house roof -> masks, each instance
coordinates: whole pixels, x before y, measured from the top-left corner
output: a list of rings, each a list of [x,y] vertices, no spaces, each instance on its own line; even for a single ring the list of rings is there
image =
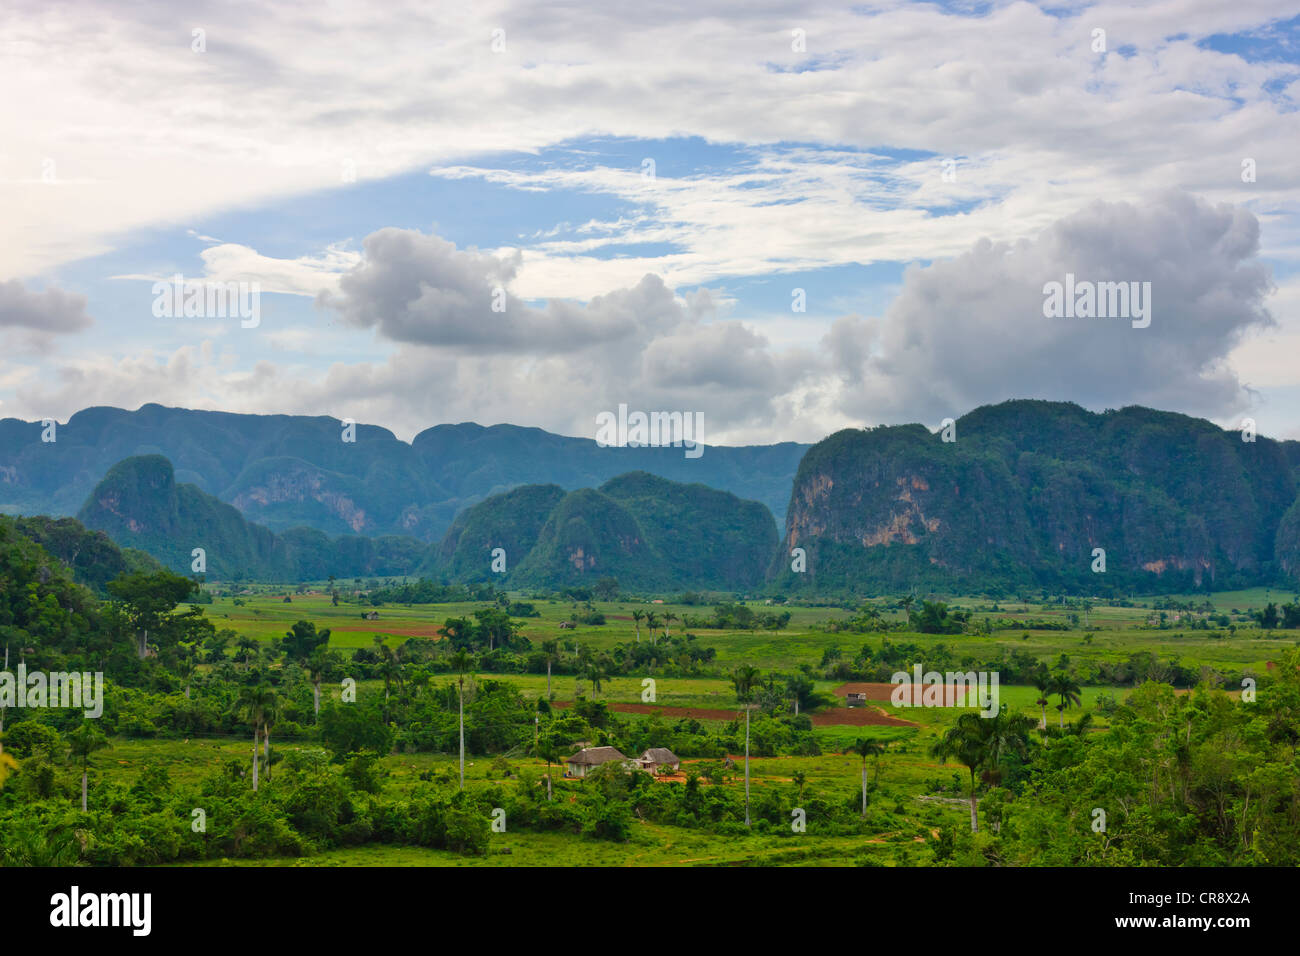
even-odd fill
[[[616,760],[627,760],[626,756],[616,748],[611,746],[586,748],[568,757],[566,762],[578,765],[597,765]]]
[[[642,755],[642,760],[661,764],[681,763],[679,759],[671,750],[665,748],[649,748]]]

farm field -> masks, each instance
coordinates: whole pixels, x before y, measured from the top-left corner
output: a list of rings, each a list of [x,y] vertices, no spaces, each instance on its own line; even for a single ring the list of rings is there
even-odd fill
[[[679,772],[648,783],[653,788],[720,790],[739,800],[744,791],[744,711],[732,679],[737,667],[752,666],[756,674],[804,671],[819,702],[805,713],[808,754],[752,754],[749,763],[751,795],[758,817],[752,830],[729,823],[722,832],[633,817],[620,841],[510,827],[491,834],[480,853],[369,841],[357,846],[307,847],[290,854],[218,856],[188,862],[204,865],[331,866],[454,866],[925,865],[939,861],[940,833],[962,834],[970,817],[969,782],[959,761],[942,761],[933,750],[968,703],[936,707],[894,705],[888,683],[866,684],[830,674],[838,661],[906,645],[923,655],[948,653],[966,670],[1016,654],[1075,671],[1144,654],[1176,661],[1213,682],[1221,672],[1259,674],[1298,642],[1290,631],[1263,632],[1245,623],[1245,616],[1276,596],[1261,589],[1209,596],[1215,611],[1239,614],[1244,624],[1234,630],[1157,628],[1152,607],[1089,607],[1086,626],[1069,618],[1079,611],[1040,604],[953,597],[951,607],[969,610],[973,621],[1025,620],[1029,626],[956,634],[836,631],[855,612],[835,607],[788,607],[789,621],[777,630],[704,627],[708,606],[623,600],[582,604],[512,595],[539,613],[514,619],[532,648],[556,641],[562,661],[548,679],[545,673],[494,673],[471,665],[464,679],[469,700],[498,686],[558,716],[580,712],[600,727],[599,707],[643,737],[690,732],[728,743],[713,758],[684,757]],[[330,632],[328,647],[347,656],[384,647],[396,651],[412,640],[433,641],[435,658],[450,653],[443,625],[483,610],[483,601],[404,606],[333,602],[324,592],[288,593],[267,585],[200,605],[213,624],[271,653],[299,621]],[[171,787],[194,790],[231,774],[246,786],[252,735],[209,731],[184,736],[114,735],[89,772],[92,792],[133,792],[163,772]],[[1079,732],[1102,735],[1133,689],[1105,682],[1078,682],[1075,700],[1061,712],[1058,699],[1026,683],[1002,683],[998,695],[1007,712],[1058,731],[1088,715]],[[715,655],[683,675],[670,661],[640,672],[602,673],[598,687],[574,662],[576,655],[618,654],[639,643],[633,611],[669,614],[672,640],[687,634]],[[465,766],[465,795],[481,801],[539,800],[549,768],[526,739],[531,717],[514,724],[517,743],[495,753],[469,753]],[[418,801],[431,785],[454,786],[460,772],[455,754],[398,747],[376,759],[368,771],[388,799]],[[263,770],[262,786],[274,792],[276,777],[329,758],[308,728],[292,722],[274,735],[275,761]],[[549,766],[556,803],[587,801],[594,782],[566,778],[561,751]],[[355,700],[376,706],[397,692],[387,679],[366,672],[355,679]],[[430,674],[424,693],[455,701],[459,679],[445,669]],[[321,689],[324,707],[344,701],[345,664]],[[846,685],[869,687],[867,706],[848,708],[837,690]],[[592,611],[607,623],[560,626]],[[662,622],[654,638],[643,621],[639,642],[665,641]],[[863,772],[870,773],[868,808],[862,813]],[[1032,625],[1054,620],[1070,622],[1069,631]],[[906,621],[901,609],[884,611],[885,621]],[[802,831],[780,821],[804,813]],[[194,671],[200,682],[213,666],[201,662]],[[845,814],[858,821],[852,834],[844,832]],[[854,747],[882,750],[861,758]],[[1229,698],[1240,697],[1240,687],[1227,685]]]

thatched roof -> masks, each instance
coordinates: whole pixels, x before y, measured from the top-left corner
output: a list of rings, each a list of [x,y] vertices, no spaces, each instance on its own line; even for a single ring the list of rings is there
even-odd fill
[[[625,762],[628,758],[616,748],[611,746],[586,748],[568,757],[566,762],[572,764],[593,766],[616,760]]]
[[[650,748],[643,753],[641,759],[646,762],[651,762],[657,764],[679,764],[680,760],[672,751],[666,748]]]

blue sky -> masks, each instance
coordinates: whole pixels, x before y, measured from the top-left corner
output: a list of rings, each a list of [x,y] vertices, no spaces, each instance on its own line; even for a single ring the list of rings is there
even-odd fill
[[[843,425],[937,419],[987,402],[1025,396],[1077,401],[1090,407],[1153,403],[1231,425],[1252,414],[1266,434],[1300,436],[1300,376],[1284,358],[1300,347],[1296,82],[1300,75],[1300,19],[1249,1],[1221,9],[1189,1],[1144,11],[1116,5],[896,4],[857,8],[593,10],[513,3],[446,14],[435,27],[402,6],[287,4],[252,22],[235,11],[204,11],[205,49],[195,50],[193,17],[127,6],[106,9],[102,39],[87,40],[75,9],[38,19],[19,8],[0,19],[13,141],[0,154],[0,180],[16,213],[0,229],[0,340],[0,416],[64,418],[86,404],[164,404],[355,417],[408,435],[438,421],[509,421],[585,435],[595,410],[631,405],[704,410],[714,442],[812,440]],[[1068,272],[1156,284],[1157,318],[1146,336],[1043,324],[1040,285]],[[250,330],[222,315],[183,320],[152,315],[152,282],[178,273],[198,281],[258,283],[262,323]],[[509,293],[509,312],[479,311],[497,286]],[[507,48],[493,52],[488,37],[505,28]]]

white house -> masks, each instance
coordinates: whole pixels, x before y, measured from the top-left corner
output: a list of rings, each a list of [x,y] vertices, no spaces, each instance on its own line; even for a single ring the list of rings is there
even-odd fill
[[[615,760],[623,764],[628,764],[628,758],[616,748],[611,746],[585,748],[570,756],[566,762],[566,771],[569,776],[583,778],[593,768]]]

